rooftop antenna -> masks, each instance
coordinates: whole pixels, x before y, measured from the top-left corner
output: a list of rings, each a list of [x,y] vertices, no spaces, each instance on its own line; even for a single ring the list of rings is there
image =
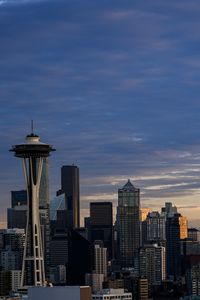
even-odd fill
[[[34,131],[33,120],[31,120],[31,134],[34,134]]]

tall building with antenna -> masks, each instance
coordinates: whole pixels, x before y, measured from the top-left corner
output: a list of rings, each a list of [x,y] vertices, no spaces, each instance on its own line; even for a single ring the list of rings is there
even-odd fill
[[[40,188],[43,165],[44,160],[49,156],[50,152],[55,150],[50,145],[40,142],[40,137],[33,133],[33,122],[32,124],[32,133],[26,136],[26,140],[25,143],[14,145],[10,151],[14,152],[16,157],[22,158],[23,162],[23,167],[27,190],[28,205],[27,212],[26,234],[25,238],[25,242],[22,267],[21,288],[26,288],[29,286],[45,286],[45,281],[44,254],[42,239],[42,236],[40,222],[40,216],[39,212],[40,202]]]

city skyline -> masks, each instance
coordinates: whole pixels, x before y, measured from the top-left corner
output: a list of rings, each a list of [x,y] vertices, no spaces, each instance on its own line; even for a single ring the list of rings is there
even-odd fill
[[[196,1],[174,1],[154,0],[149,3],[131,3],[127,1],[79,1],[48,0],[44,1],[7,0],[0,2],[0,64],[1,68],[0,83],[1,119],[0,148],[1,172],[0,177],[1,203],[0,222],[6,222],[6,209],[10,204],[10,191],[25,188],[20,163],[9,155],[10,146],[21,142],[30,130],[30,120],[34,119],[36,132],[46,142],[54,145],[58,152],[50,160],[50,182],[51,198],[55,195],[60,185],[60,168],[64,165],[76,164],[80,169],[80,182],[81,186],[80,201],[83,216],[89,213],[89,202],[111,200],[116,208],[117,202],[117,191],[130,178],[134,185],[141,190],[141,206],[157,209],[169,201],[176,205],[181,213],[191,219],[198,219],[199,211],[200,186],[199,127],[199,96],[200,58],[199,54],[200,34],[198,30],[200,11],[200,4]]]

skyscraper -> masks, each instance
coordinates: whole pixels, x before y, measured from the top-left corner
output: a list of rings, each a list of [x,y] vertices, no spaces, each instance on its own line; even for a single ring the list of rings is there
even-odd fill
[[[157,285],[161,285],[162,281],[166,279],[166,262],[165,247],[159,246],[156,244],[152,244],[154,245],[147,245],[141,248],[140,249],[140,254],[139,252],[140,260],[140,276],[144,276],[144,277],[148,278],[148,282],[150,286]]]
[[[173,279],[177,279],[180,276],[181,272],[181,256],[180,231],[180,227],[179,220],[180,214],[174,214],[174,215],[167,218],[166,223],[166,253],[167,261],[166,259],[167,265],[167,275]]]
[[[16,270],[21,270],[22,266],[23,252],[24,240],[25,238],[24,229],[18,229],[14,228],[16,229],[8,229],[2,230],[0,234],[1,236],[2,243],[0,251],[0,268],[5,271]]]
[[[44,160],[48,157],[50,152],[54,150],[50,145],[40,142],[40,138],[32,132],[32,133],[26,136],[26,141],[25,143],[13,146],[10,151],[14,152],[16,157],[22,158],[23,162],[23,166],[27,189],[28,200],[27,215],[26,233],[24,250],[22,270],[21,287],[30,286],[35,285],[36,286],[40,285],[44,287],[45,283],[44,256],[41,228],[40,225],[40,217],[39,213],[40,199],[39,200],[41,177],[43,169],[43,164]]]
[[[79,227],[80,225],[80,212],[79,181],[79,169],[77,166],[73,165],[68,165],[70,166],[62,166],[61,171],[61,189],[62,190],[58,191],[58,195],[62,194],[63,192],[65,195],[66,201],[67,219],[68,227],[75,228]]]
[[[103,247],[103,243],[100,241],[96,241],[94,245],[94,269],[93,271],[97,274],[103,274],[105,279],[107,276],[107,248],[105,248]]]
[[[85,283],[85,274],[87,273],[91,273],[92,269],[92,246],[90,242],[73,229],[71,229],[68,233],[68,239],[69,243],[68,254],[67,276],[67,283],[70,285],[84,285]]]
[[[170,217],[179,212],[177,212],[177,208],[176,206],[172,206],[172,203],[170,202],[166,202],[165,205],[165,207],[162,207],[161,210],[161,214],[165,216],[165,218]]]
[[[165,217],[162,215],[157,211],[153,211],[148,214],[146,220],[146,227],[147,237],[147,241],[162,241],[166,239],[165,234]]]
[[[91,241],[94,242],[95,240],[99,240],[103,241],[104,247],[107,248],[108,258],[110,261],[113,257],[113,223],[112,206],[112,202],[91,202],[90,205],[90,231]]]
[[[134,187],[132,183],[128,180],[124,187],[118,190],[118,196],[117,219],[117,228],[119,251],[119,257],[118,257],[121,267],[133,267],[135,259],[138,258],[138,250],[140,246],[140,190]]]

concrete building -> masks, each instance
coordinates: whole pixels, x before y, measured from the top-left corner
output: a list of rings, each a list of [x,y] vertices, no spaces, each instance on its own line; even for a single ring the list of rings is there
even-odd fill
[[[106,289],[96,294],[92,294],[92,300],[125,300],[132,300],[132,293],[128,293],[123,290],[125,289]]]
[[[155,241],[164,240],[166,239],[165,232],[165,217],[162,215],[157,211],[153,211],[148,214],[146,220],[146,224],[147,230],[146,228],[147,236],[147,241]]]
[[[171,202],[166,202],[165,205],[165,207],[162,207],[161,210],[161,214],[162,214],[166,217],[164,218],[170,217],[174,216],[173,215],[178,213],[177,208],[176,206],[173,206]]]
[[[140,276],[144,277],[148,279],[148,282],[151,287],[154,285],[154,286],[161,285],[162,281],[166,279],[166,262],[165,248],[156,244],[152,245],[145,245],[147,246],[141,248],[139,253],[140,261]]]
[[[17,270],[12,270],[11,273],[11,290],[15,292],[20,288],[21,280],[21,271]]]
[[[99,274],[103,274],[105,279],[107,276],[107,248],[104,248],[102,244],[101,246],[101,241],[96,241],[94,245],[94,273]]]
[[[32,287],[28,288],[28,300],[56,300],[54,299],[63,300],[91,300],[91,288],[87,286],[56,286],[54,287]]]
[[[118,259],[121,267],[133,267],[138,257],[138,250],[140,246],[140,190],[134,187],[130,181],[130,179],[124,186],[124,187],[118,190],[118,198],[117,217],[116,221],[117,227],[117,235],[119,251],[118,255]]]
[[[92,273],[89,273],[85,275],[85,284],[91,286],[92,290],[92,293],[96,293],[102,291],[103,287],[103,283],[107,276],[107,248],[105,248],[103,247],[103,243],[100,239],[100,241],[95,241],[94,245],[94,249],[93,251],[94,255],[93,260],[93,269]]]

